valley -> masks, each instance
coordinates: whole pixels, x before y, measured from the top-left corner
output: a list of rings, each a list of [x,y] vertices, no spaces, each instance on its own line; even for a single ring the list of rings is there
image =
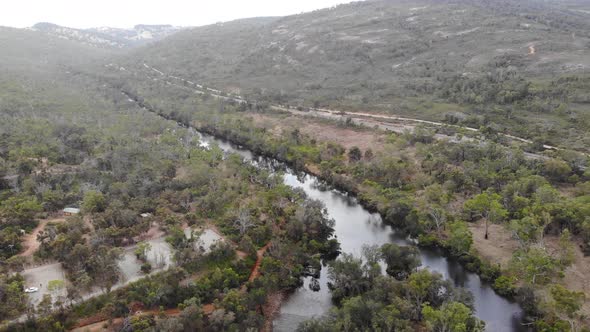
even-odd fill
[[[590,254],[590,2],[586,0],[504,0],[497,2],[477,0],[365,0],[282,17],[256,17],[193,27],[159,24],[135,24],[130,28],[81,28],[41,22],[28,28],[0,27],[0,300],[0,331],[303,331],[413,331],[438,332],[529,331],[586,331],[590,326],[589,260]]]

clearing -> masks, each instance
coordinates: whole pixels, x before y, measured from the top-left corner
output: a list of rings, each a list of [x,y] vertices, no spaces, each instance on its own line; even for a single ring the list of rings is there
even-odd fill
[[[49,223],[54,223],[56,224],[65,222],[67,220],[63,217],[57,217],[59,218],[46,219],[40,220],[38,225],[30,234],[26,234],[23,239],[23,247],[26,248],[22,253],[18,254],[18,256],[28,257],[32,256],[35,251],[37,251],[41,243],[37,241],[37,237],[45,228]]]
[[[482,220],[476,223],[468,223],[468,227],[472,233],[473,241],[473,245],[481,257],[488,261],[495,263],[499,263],[503,269],[507,268],[509,262],[513,254],[519,247],[518,242],[512,238],[511,232],[501,225],[490,223],[488,226],[489,237],[487,241],[484,237],[485,235],[485,224]]]

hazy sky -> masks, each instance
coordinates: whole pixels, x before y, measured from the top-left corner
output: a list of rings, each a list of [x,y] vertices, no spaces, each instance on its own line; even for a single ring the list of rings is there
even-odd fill
[[[83,28],[105,26],[126,28],[138,24],[167,24],[187,26],[195,26],[247,17],[262,16],[280,16],[294,14],[332,6],[337,4],[350,2],[352,0],[192,0],[42,0],[3,0],[0,9],[0,26],[27,27],[39,22],[49,22],[71,27]]]

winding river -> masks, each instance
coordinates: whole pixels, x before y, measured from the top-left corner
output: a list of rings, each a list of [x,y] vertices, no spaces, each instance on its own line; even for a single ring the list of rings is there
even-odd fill
[[[391,242],[403,245],[411,244],[407,238],[398,235],[393,228],[383,223],[379,214],[369,212],[360,205],[356,199],[336,190],[325,188],[318,179],[310,175],[298,176],[286,167],[284,183],[292,187],[303,189],[309,197],[323,202],[327,209],[329,216],[335,220],[335,235],[339,240],[343,252],[359,255],[364,245],[380,245]],[[476,315],[486,323],[486,330],[495,332],[514,331],[528,331],[523,325],[523,312],[519,305],[497,295],[489,285],[481,281],[478,275],[467,271],[462,265],[455,261],[447,258],[439,250],[420,248],[422,267],[441,274],[457,286],[466,288],[473,294]],[[306,278],[303,285],[288,297],[282,305],[280,313],[273,323],[274,331],[294,331],[299,323],[310,318],[320,316],[328,312],[332,306],[330,293],[327,286],[327,268],[323,268],[320,279],[321,290],[316,292],[309,289],[310,278]],[[205,146],[216,143],[224,152],[237,153],[247,160],[258,163],[259,159],[251,152],[227,142],[201,133],[201,143]]]

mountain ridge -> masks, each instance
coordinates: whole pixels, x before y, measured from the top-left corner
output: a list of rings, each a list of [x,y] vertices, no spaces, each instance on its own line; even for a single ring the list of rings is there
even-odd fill
[[[588,84],[585,77],[590,76],[590,1],[563,1],[557,2],[508,0],[497,2],[478,0],[433,1],[373,0],[342,5],[306,13],[266,20],[242,20],[188,29],[154,43],[133,50],[121,59],[125,67],[138,70],[146,63],[168,73],[253,99],[305,107],[318,106],[347,110],[373,110],[405,116],[414,115],[424,119],[440,121],[450,114],[460,113],[469,127],[500,126],[499,130],[521,135],[526,130],[531,138],[545,136],[574,127],[568,139],[575,141],[582,137],[578,123],[590,122],[584,90]],[[582,79],[572,84],[558,81],[573,75]],[[554,139],[544,137],[544,143],[555,143]],[[511,121],[506,121],[505,112],[510,112]],[[590,144],[588,139],[577,144]]]
[[[71,28],[47,22],[40,22],[28,29],[41,32],[61,38],[80,42],[89,45],[99,47],[116,48],[120,49],[134,47],[165,38],[185,28],[173,26],[168,24],[155,25],[139,24],[130,29],[106,27],[102,27],[83,29]]]

